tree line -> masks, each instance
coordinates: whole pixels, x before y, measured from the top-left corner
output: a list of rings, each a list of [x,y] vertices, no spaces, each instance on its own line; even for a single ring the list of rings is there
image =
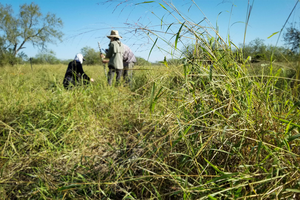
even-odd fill
[[[9,65],[13,66],[17,64],[27,63],[36,64],[57,64],[61,63],[66,64],[71,60],[60,60],[55,56],[55,52],[47,49],[47,44],[56,44],[57,41],[62,41],[63,33],[61,30],[63,26],[62,20],[54,14],[48,13],[45,15],[42,14],[39,6],[34,3],[20,5],[19,12],[15,15],[13,15],[12,5],[7,5],[5,6],[0,3],[0,66]],[[86,60],[85,64],[92,65],[102,64],[99,57],[100,52],[90,47],[85,47],[80,50]],[[41,51],[34,58],[30,58],[22,51],[28,44],[32,45]],[[148,65],[151,63],[141,57],[137,57],[137,65]]]
[[[23,59],[24,64],[25,62],[33,64],[65,64],[67,65],[72,59],[63,60],[56,58],[55,53],[56,52],[51,51],[45,51],[38,54],[34,57],[30,59],[24,60]],[[100,57],[100,53],[99,49],[98,51],[90,47],[87,46],[82,48],[80,52],[81,52],[85,59],[84,64],[87,65],[102,65],[102,63]],[[136,57],[137,62],[136,65],[142,65],[140,66],[150,65],[151,63],[143,58],[139,57]]]

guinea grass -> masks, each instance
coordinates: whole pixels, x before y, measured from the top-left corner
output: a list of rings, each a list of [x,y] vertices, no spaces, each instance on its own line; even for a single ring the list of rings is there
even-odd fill
[[[271,61],[269,66],[262,71],[242,60],[236,60],[230,46],[218,34],[217,30],[211,29],[216,35],[202,33],[202,26],[185,18],[177,18],[181,27],[173,33],[177,46],[186,34],[202,45],[202,53],[209,62],[202,62],[198,54],[186,58],[180,65],[146,66],[149,70],[135,70],[133,86],[108,87],[101,66],[84,66],[85,72],[96,80],[93,84],[66,92],[62,85],[62,80],[67,66],[34,66],[32,71],[29,66],[5,67],[0,77],[0,145],[0,195],[7,199],[17,198],[30,199],[205,199],[294,199],[299,198],[299,126],[298,71],[292,76],[285,72],[286,66],[274,67]],[[166,4],[173,15],[180,12],[170,4]],[[154,37],[164,37],[157,34]]]
[[[66,66],[34,66],[33,72],[24,65],[16,68],[6,67],[1,77],[1,125],[1,195],[7,198],[64,198],[115,199],[125,198],[138,199],[149,199],[264,198],[289,198],[298,193],[299,123],[298,99],[292,95],[293,89],[287,84],[283,90],[275,86],[277,81],[284,78],[279,73],[272,76],[258,77],[249,75],[244,71],[238,71],[232,75],[228,71],[224,77],[216,73],[224,70],[215,67],[212,75],[204,73],[200,78],[186,76],[182,66],[155,69],[151,71],[136,71],[134,88],[122,87],[108,87],[100,66],[85,66],[87,74],[93,74],[96,82],[87,87],[78,87],[71,91],[64,90],[61,83]],[[236,70],[244,68],[235,66]],[[189,69],[193,66],[187,65]]]

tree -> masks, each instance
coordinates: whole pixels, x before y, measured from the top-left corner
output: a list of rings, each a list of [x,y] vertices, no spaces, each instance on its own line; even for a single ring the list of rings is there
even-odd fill
[[[37,64],[59,64],[60,62],[60,60],[55,57],[55,53],[51,50],[49,51],[47,51],[38,53],[32,61],[32,63]]]
[[[6,52],[11,51],[15,57],[20,50],[23,49],[26,43],[32,43],[33,46],[40,47],[45,50],[47,43],[56,43],[56,39],[61,41],[63,34],[60,30],[63,25],[62,19],[58,18],[53,14],[48,13],[44,18],[38,5],[33,3],[29,5],[25,4],[21,5],[18,17],[13,17],[13,11],[10,4],[5,7],[0,3],[0,33],[0,37],[6,40],[2,47]]]
[[[93,49],[94,48],[89,47],[85,47],[81,49],[81,53],[82,53],[86,61],[84,63],[87,65],[91,65],[100,64],[100,54],[98,50],[98,52]]]
[[[188,44],[182,48],[182,57],[187,58],[188,62],[192,63],[196,63],[201,62],[206,65],[206,64],[210,64],[213,58],[212,59],[212,54],[217,55],[220,49],[218,43],[214,37],[212,37],[210,38],[198,40],[197,39],[196,44]]]
[[[1,36],[0,39],[0,66],[3,66],[9,63],[11,65],[13,65],[19,62],[25,61],[23,60],[26,59],[26,55],[22,52],[18,54],[16,55],[18,56],[14,56],[12,49],[10,48],[7,49],[5,46],[5,38],[4,40]]]
[[[135,65],[140,66],[147,66],[152,64],[143,58],[141,57],[136,57],[136,61],[137,61],[135,64]]]
[[[300,44],[300,30],[298,30],[292,23],[286,30],[286,32],[283,36],[286,45],[291,46],[291,50],[293,53],[297,53],[299,52]]]
[[[252,49],[252,54],[255,54],[264,53],[264,52],[266,48],[265,43],[264,45],[264,40],[259,38],[257,38],[253,40],[249,43],[249,45]]]
[[[244,59],[246,59],[250,56],[254,59],[251,61],[255,62],[261,60],[266,60],[270,59],[265,56],[268,54],[268,47],[264,44],[264,40],[259,38],[255,38],[255,39],[249,42],[250,43],[245,45],[241,44],[240,45],[239,44],[240,48],[238,48],[243,50],[243,55]],[[238,50],[234,52],[237,53],[234,55],[238,55]]]
[[[264,44],[264,40],[259,38],[255,38],[257,39],[252,40],[249,44],[251,50],[251,54],[253,57],[253,58],[258,60],[259,59],[265,60],[266,58],[266,45]]]

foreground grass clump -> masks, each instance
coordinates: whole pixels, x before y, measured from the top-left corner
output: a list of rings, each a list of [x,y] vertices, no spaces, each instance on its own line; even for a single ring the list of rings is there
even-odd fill
[[[29,66],[5,67],[0,77],[0,153],[0,195],[5,199],[23,198],[60,199],[232,199],[282,199],[297,198],[300,191],[299,170],[299,105],[297,81],[285,78],[280,68],[263,75],[251,74],[245,64],[238,64],[232,60],[207,66],[195,63],[184,63],[179,66],[162,67],[154,66],[149,70],[136,70],[132,87],[108,87],[101,66],[85,66],[85,72],[96,80],[89,87],[79,87],[71,91],[64,90],[61,83],[67,66],[34,66],[32,71]]]

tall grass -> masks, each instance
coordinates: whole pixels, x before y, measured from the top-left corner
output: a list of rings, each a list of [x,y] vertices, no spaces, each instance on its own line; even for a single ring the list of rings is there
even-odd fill
[[[192,34],[202,46],[202,54],[208,59],[210,64],[203,62],[196,56],[185,59],[181,65],[164,67],[160,66],[146,67],[154,70],[135,70],[133,87],[108,87],[101,66],[84,66],[85,72],[96,80],[89,87],[79,87],[67,92],[61,85],[66,66],[34,66],[32,71],[29,66],[4,67],[0,76],[0,124],[0,196],[5,199],[19,198],[24,199],[298,199],[300,194],[299,153],[299,120],[298,75],[288,78],[284,72],[285,68],[271,66],[263,73],[251,74],[247,62],[237,62],[232,53],[231,44],[226,43],[218,36],[204,39],[197,29],[188,26],[193,23],[187,21],[180,26],[181,30],[174,34],[175,41],[180,42],[181,33]]]

